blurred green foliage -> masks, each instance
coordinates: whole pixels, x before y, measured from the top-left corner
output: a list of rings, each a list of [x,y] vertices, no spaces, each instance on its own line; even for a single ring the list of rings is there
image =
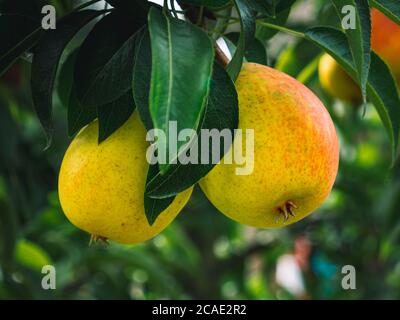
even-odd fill
[[[68,144],[65,109],[60,98],[56,96],[55,121],[56,131],[52,147],[46,151],[44,135],[33,113],[27,84],[29,80],[29,61],[21,60],[0,82],[0,299],[146,299],[159,298],[246,299],[326,298],[341,299],[400,299],[400,172],[398,166],[390,170],[387,137],[373,106],[367,104],[365,117],[362,109],[330,99],[321,91],[315,69],[307,71],[306,83],[323,101],[331,113],[340,135],[341,149],[340,170],[333,192],[322,208],[305,220],[287,228],[278,230],[259,230],[240,225],[219,214],[197,188],[190,202],[172,225],[156,238],[141,245],[127,246],[111,243],[107,246],[100,244],[89,245],[89,236],[69,223],[63,214],[59,204],[57,192],[57,175],[62,158]],[[270,61],[280,69],[296,77],[321,53],[310,44],[278,34],[270,42],[270,47],[276,44],[269,54]],[[292,13],[288,23],[297,28],[321,23],[333,16],[326,8],[326,1],[301,1]],[[276,278],[276,270],[283,256],[294,257],[300,267],[304,289],[300,292],[292,290]],[[54,264],[57,271],[57,290],[43,290],[41,286],[41,264]],[[345,291],[341,286],[343,265],[353,265],[357,272],[357,289]],[[309,14],[310,7],[317,14]],[[63,82],[58,92],[63,92]]]

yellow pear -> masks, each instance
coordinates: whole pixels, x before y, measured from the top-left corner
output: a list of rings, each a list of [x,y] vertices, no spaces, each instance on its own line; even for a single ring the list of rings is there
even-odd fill
[[[372,25],[371,34],[371,48],[384,60],[391,70],[399,86],[400,84],[400,61],[399,57],[400,51],[400,26],[384,14],[375,8],[371,9],[371,21]],[[320,60],[319,67],[319,76],[322,88],[333,97],[358,104],[361,102],[361,93],[359,87],[341,66],[328,54],[324,54]]]
[[[281,72],[259,64],[247,63],[243,68],[236,82],[239,101],[239,129],[254,129],[254,170],[249,175],[237,175],[240,164],[228,164],[223,161],[214,168],[200,183],[201,188],[214,206],[227,216],[241,223],[255,227],[268,228],[281,227],[299,221],[319,207],[330,193],[338,171],[339,146],[335,128],[329,114],[319,99],[307,88],[296,80]],[[230,158],[237,152],[238,147],[243,155],[247,152],[244,133],[240,142],[236,137],[230,152]]]
[[[319,77],[322,88],[330,95],[339,99],[357,104],[361,103],[362,99],[360,90],[357,84],[348,74],[330,55],[325,53],[321,58],[319,64]]]
[[[144,203],[144,193],[147,174],[149,165],[146,159],[146,152],[148,145],[146,141],[146,131],[136,111],[128,121],[104,142],[98,145],[98,122],[95,121],[83,129],[74,139],[68,149],[63,160],[59,177],[59,194],[61,205],[66,216],[74,225],[98,238],[104,238],[126,244],[142,242],[151,238],[158,234],[171,223],[189,200],[192,188],[178,194],[170,206],[161,213],[154,224],[150,226],[145,216]]]

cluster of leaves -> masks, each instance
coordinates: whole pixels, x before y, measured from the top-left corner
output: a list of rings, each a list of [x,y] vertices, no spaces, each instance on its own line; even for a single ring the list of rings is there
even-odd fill
[[[1,0],[0,5],[0,75],[22,55],[32,55],[31,80],[32,98],[37,115],[45,130],[49,146],[53,135],[52,114],[54,85],[58,77],[63,83],[62,97],[68,109],[68,132],[71,137],[97,117],[99,122],[99,144],[106,139],[125,123],[136,107],[147,130],[154,128],[163,130],[169,142],[169,121],[176,121],[178,130],[190,128],[196,130],[209,128],[234,130],[238,125],[238,102],[234,83],[245,60],[268,64],[265,44],[277,31],[282,30],[311,41],[333,56],[360,85],[364,100],[370,100],[375,106],[389,134],[394,162],[399,151],[400,117],[400,101],[395,82],[387,66],[371,49],[370,5],[376,6],[398,23],[400,19],[400,4],[389,0],[332,0],[339,17],[343,18],[342,7],[349,4],[356,7],[357,28],[343,31],[330,27],[313,27],[302,33],[283,27],[295,0],[177,0],[183,11],[175,10],[175,1],[164,1],[164,7],[142,0],[106,0],[110,6],[102,10],[86,9],[97,0],[85,2],[58,19],[56,30],[42,30],[41,25],[41,10],[43,2],[39,0]],[[149,169],[145,197],[146,214],[151,225],[161,211],[173,201],[176,194],[193,185],[210,171],[214,165],[184,165],[178,164],[162,164]],[[221,65],[219,61],[225,61],[216,47],[215,41],[226,33],[226,28],[232,21],[240,24],[240,32],[225,36],[233,51],[232,60]],[[91,28],[79,46],[71,49],[68,44],[88,24]],[[65,53],[69,64],[73,65],[73,73],[59,70],[60,61]],[[178,142],[178,152],[186,152],[185,142]],[[186,15],[186,20],[177,18]],[[168,143],[165,148],[168,155]]]

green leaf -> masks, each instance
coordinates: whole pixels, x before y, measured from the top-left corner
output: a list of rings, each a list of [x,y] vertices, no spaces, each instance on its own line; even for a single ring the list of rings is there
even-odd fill
[[[278,2],[276,6],[276,12],[279,13],[284,11],[292,7],[296,1],[297,0],[278,0]]]
[[[232,1],[230,0],[178,0],[178,3],[184,3],[199,6],[203,6],[212,8],[216,8],[224,6],[230,3]]]
[[[95,87],[99,76],[107,64],[130,37],[145,23],[146,19],[145,12],[138,9],[138,13],[133,20],[130,16],[121,11],[116,10],[106,16],[96,24],[87,37],[79,50],[75,66],[74,79],[76,84],[77,96],[80,101],[84,104],[98,104],[99,100],[97,97],[98,91],[91,89]],[[111,102],[113,94],[110,89],[102,95],[108,95],[107,102]],[[121,95],[117,92],[114,98],[117,98]]]
[[[149,96],[151,81],[152,60],[150,34],[147,27],[145,28],[137,38],[138,42],[136,46],[136,52],[132,83],[132,90],[136,107],[137,107],[140,117],[147,130],[150,130],[154,128],[150,113],[149,100]]]
[[[123,95],[130,91],[132,78],[132,71],[134,62],[134,58],[136,37],[136,33],[129,37],[125,43],[121,46],[105,64],[98,69],[96,77],[92,81],[91,85],[86,92],[86,99],[83,99],[85,103],[98,106],[103,104],[110,103],[121,97]]]
[[[223,67],[215,62],[211,84],[210,95],[205,113],[202,122],[201,129],[215,129],[219,132],[225,129],[229,130],[233,138],[234,130],[237,129],[239,118],[237,93],[233,82]],[[216,165],[211,162],[208,164],[201,164],[201,151],[198,154],[198,164],[174,164],[166,174],[162,175],[159,173],[147,183],[146,192],[150,197],[159,198],[169,197],[177,194],[192,186],[208,173]],[[221,139],[219,154],[221,159],[231,146],[223,143],[223,139]],[[215,151],[210,141],[208,153],[210,161]],[[202,145],[201,133],[199,136],[198,146]]]
[[[276,15],[276,7],[279,0],[254,0],[250,1],[250,4],[253,10],[254,10],[258,13],[266,14],[267,15],[273,17]]]
[[[77,32],[85,25],[100,14],[99,11],[91,10],[87,10],[74,13],[69,16],[58,23],[57,28],[53,30],[46,31],[34,51],[34,55],[32,63],[31,76],[31,89],[33,102],[36,113],[45,131],[47,139],[47,147],[51,142],[53,130],[52,119],[52,106],[53,90],[58,67],[64,49]]]
[[[152,68],[149,105],[154,128],[162,130],[166,136],[168,142],[170,138],[169,126],[170,121],[176,121],[178,133],[183,129],[197,129],[206,104],[209,91],[214,55],[213,43],[204,31],[190,23],[172,18],[165,15],[159,10],[153,7],[149,13],[149,28],[152,52]],[[178,155],[173,154],[167,164],[160,164],[160,172],[165,173],[169,167],[176,159]],[[169,155],[170,150],[169,143],[165,145],[158,145],[160,151],[161,147]],[[185,143],[177,140],[177,151]]]
[[[144,195],[144,205],[146,217],[148,221],[149,225],[153,225],[157,218],[164,210],[168,208],[170,204],[174,201],[175,195],[167,198],[159,199],[152,198],[145,194]],[[157,165],[151,165],[148,172],[146,185],[150,181],[157,175],[159,174],[159,169]]]
[[[283,0],[278,3],[276,10],[276,15],[273,17],[268,17],[260,20],[260,21],[272,24],[279,25],[284,25],[288,19],[291,9],[291,7],[296,0]],[[266,41],[268,40],[278,33],[278,31],[258,24],[256,30],[256,37],[262,41]]]
[[[247,1],[243,0],[235,0],[234,2],[240,18],[241,30],[240,36],[238,42],[236,51],[231,61],[227,67],[227,70],[234,82],[235,81],[241,70],[246,49],[249,48],[254,39],[256,29],[255,18],[251,7]]]
[[[340,19],[343,19],[345,14],[342,13],[342,9],[346,6],[351,6],[355,8],[356,15],[355,28],[346,28],[345,31],[356,68],[358,76],[357,78],[360,85],[364,103],[366,100],[366,90],[371,59],[371,25],[370,10],[368,0],[331,0],[335,7],[338,15]]]
[[[247,49],[245,52],[245,57],[248,62],[252,62],[261,64],[266,65],[268,65],[268,61],[267,52],[265,47],[263,43],[259,40],[255,38],[251,44]],[[238,42],[240,34],[238,33],[230,33],[226,35],[225,36],[235,44]],[[229,43],[228,46],[229,48]]]
[[[371,4],[382,12],[398,24],[400,25],[400,2],[397,0],[371,0]]]
[[[71,138],[74,135],[79,132],[79,130],[88,124],[92,121],[97,117],[96,107],[92,105],[85,105],[80,102],[77,97],[76,89],[76,85],[77,84],[73,83],[71,88],[69,101],[68,106],[68,133]]]
[[[13,64],[15,60],[21,56],[24,52],[33,47],[40,38],[42,30],[38,28],[38,24],[29,18],[23,16],[9,15],[0,15],[0,37],[1,41],[0,46],[0,76]]]
[[[218,64],[214,64],[213,72],[210,89],[210,93],[207,106],[203,118],[201,128],[206,129],[216,129],[220,130],[227,129],[233,130],[237,128],[238,124],[238,103],[236,90],[234,84],[225,70]],[[174,165],[163,175],[158,172],[153,178],[148,180],[146,189],[150,196],[158,198],[169,197],[178,193],[190,187],[207,174],[214,166],[213,164],[191,164],[183,165],[179,163]],[[151,51],[150,38],[147,30],[145,30],[137,47],[138,48],[135,62],[133,82],[133,89],[136,105],[142,120],[147,130],[151,130],[153,126],[150,114],[148,99],[149,101],[149,96],[151,65]],[[221,148],[220,152],[221,158],[226,150]]]
[[[372,52],[371,57],[371,64],[367,87],[367,97],[374,105],[388,133],[391,142],[392,162],[394,163],[398,154],[399,145],[400,119],[400,100],[397,89],[396,83],[387,65],[380,59],[378,55]],[[305,37],[319,46],[335,58],[350,75],[353,79],[357,79],[357,73],[348,42],[344,33],[337,29],[326,27],[318,27],[307,30]]]
[[[69,101],[71,93],[71,90],[73,82],[73,72],[76,59],[78,51],[78,49],[75,49],[67,56],[65,60],[59,68],[60,68],[59,74],[57,80],[57,88],[56,90],[58,94],[60,100],[62,104],[65,108],[68,108]]]
[[[111,135],[127,121],[132,114],[135,109],[134,101],[133,99],[131,90],[116,100],[97,107],[97,112],[99,123],[99,143],[105,140]]]
[[[93,97],[88,103],[98,106],[97,111],[99,119],[99,143],[104,140],[127,121],[134,110],[135,109],[133,95],[131,88],[133,73],[135,50],[138,35],[141,35],[140,30],[128,39],[125,43],[104,66],[96,78],[88,92],[88,96]]]

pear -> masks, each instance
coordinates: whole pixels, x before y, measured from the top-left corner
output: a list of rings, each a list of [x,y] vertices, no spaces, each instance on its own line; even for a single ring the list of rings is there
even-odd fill
[[[213,205],[224,214],[237,222],[251,226],[263,228],[277,228],[299,221],[317,209],[329,195],[337,174],[339,158],[339,143],[334,125],[328,112],[320,101],[307,87],[284,73],[259,64],[247,63],[243,68],[236,82],[239,101],[239,129],[254,129],[254,170],[248,175],[238,175],[237,169],[243,165],[223,160],[212,169],[209,174],[200,181],[201,188]],[[234,158],[235,148],[241,147],[242,155],[246,153],[245,134],[240,142],[236,137],[229,152],[225,157]]]
[[[191,188],[177,195],[173,202],[158,217],[154,224],[150,226],[145,216],[144,201],[145,186],[149,165],[146,158],[146,151],[149,144],[146,141],[146,131],[136,111],[128,121],[104,142],[98,145],[98,120],[94,121],[82,130],[71,143],[63,159],[59,176],[59,196],[62,208],[66,216],[74,225],[100,239],[109,239],[121,243],[129,244],[143,242],[155,236],[171,223],[189,200],[192,190]]]
[[[371,11],[371,21],[372,25],[371,36],[371,47],[385,62],[389,67],[396,81],[400,86],[400,26],[374,7]],[[358,104],[362,102],[361,92],[358,85],[336,61],[329,55],[325,53],[321,58],[319,64],[319,76],[322,88],[333,97],[356,104]]]
[[[344,101],[350,102],[356,105],[360,104],[362,100],[361,92],[357,84],[350,76],[330,55],[325,53],[321,58],[319,62],[319,77],[321,86],[330,96],[338,98]]]

